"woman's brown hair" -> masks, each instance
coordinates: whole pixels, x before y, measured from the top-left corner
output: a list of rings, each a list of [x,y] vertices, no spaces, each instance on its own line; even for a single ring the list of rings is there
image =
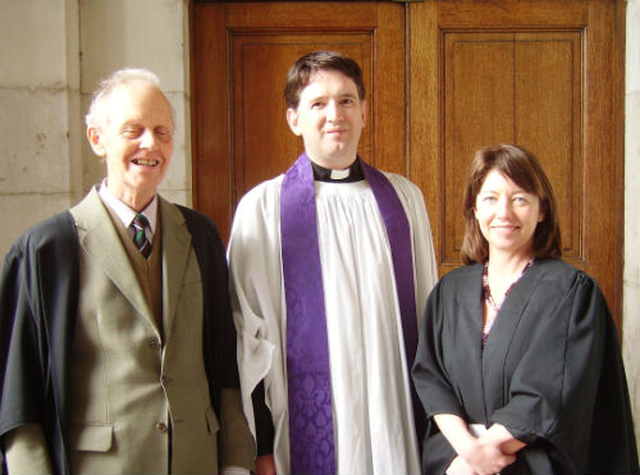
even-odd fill
[[[501,144],[496,146],[481,149],[477,151],[470,165],[464,199],[463,209],[466,226],[461,252],[461,256],[464,263],[484,262],[488,259],[489,249],[487,241],[482,234],[475,215],[476,198],[489,172],[495,170],[512,180],[517,185],[527,192],[536,195],[540,202],[540,209],[544,214],[544,220],[537,225],[534,235],[533,252],[535,258],[560,258],[562,253],[561,240],[555,197],[550,183],[537,159],[533,154],[521,147],[509,144]]]

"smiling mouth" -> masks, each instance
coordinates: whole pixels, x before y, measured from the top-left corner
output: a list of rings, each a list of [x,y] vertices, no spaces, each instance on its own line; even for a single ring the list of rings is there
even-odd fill
[[[133,159],[132,162],[137,165],[140,166],[154,167],[158,165],[160,161],[153,159]]]
[[[515,226],[493,226],[492,229],[498,232],[503,233],[512,233],[516,231],[520,228],[519,227],[514,225]]]

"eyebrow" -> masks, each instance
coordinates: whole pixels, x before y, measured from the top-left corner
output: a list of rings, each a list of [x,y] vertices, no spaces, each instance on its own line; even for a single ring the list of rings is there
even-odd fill
[[[126,122],[122,124],[120,130],[123,130],[129,127],[144,127],[142,128],[146,127],[143,125],[141,120],[134,119]],[[157,124],[153,126],[154,130],[160,127],[173,128],[174,124],[170,123],[168,124]]]
[[[136,119],[132,120],[129,120],[123,123],[121,126],[122,129],[133,126],[142,126],[141,121],[140,121]]]
[[[343,93],[345,94],[340,94],[339,93],[338,98],[342,99],[345,98],[358,98],[358,94],[348,93]],[[319,96],[314,96],[309,99],[309,102],[316,102],[316,101],[325,99],[330,96],[328,95],[317,95]]]
[[[483,194],[481,193],[487,194],[489,193],[498,194],[501,192],[500,191],[493,188],[488,188],[490,189],[480,189],[478,193],[478,195]],[[518,188],[511,194],[525,194],[529,195],[536,196],[534,192],[531,192],[527,191],[522,188]]]

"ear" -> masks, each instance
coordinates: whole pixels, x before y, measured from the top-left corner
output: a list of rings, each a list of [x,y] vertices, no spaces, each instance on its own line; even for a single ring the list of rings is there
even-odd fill
[[[106,154],[105,148],[101,140],[101,133],[95,126],[91,126],[87,128],[87,137],[90,144],[95,154],[103,158]]]
[[[298,111],[288,107],[286,116],[288,124],[290,128],[295,135],[300,136],[302,133],[299,126],[298,119]]]

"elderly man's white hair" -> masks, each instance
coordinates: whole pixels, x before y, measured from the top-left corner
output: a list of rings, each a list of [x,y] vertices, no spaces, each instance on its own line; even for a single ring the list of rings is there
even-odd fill
[[[134,82],[144,82],[156,87],[160,90],[160,81],[158,76],[153,72],[149,70],[141,68],[125,68],[114,72],[108,77],[101,81],[98,88],[94,93],[88,112],[85,117],[86,127],[92,127],[99,130],[108,124],[104,105],[111,93],[118,87]],[[171,109],[172,119],[173,121],[173,109],[170,104]]]

